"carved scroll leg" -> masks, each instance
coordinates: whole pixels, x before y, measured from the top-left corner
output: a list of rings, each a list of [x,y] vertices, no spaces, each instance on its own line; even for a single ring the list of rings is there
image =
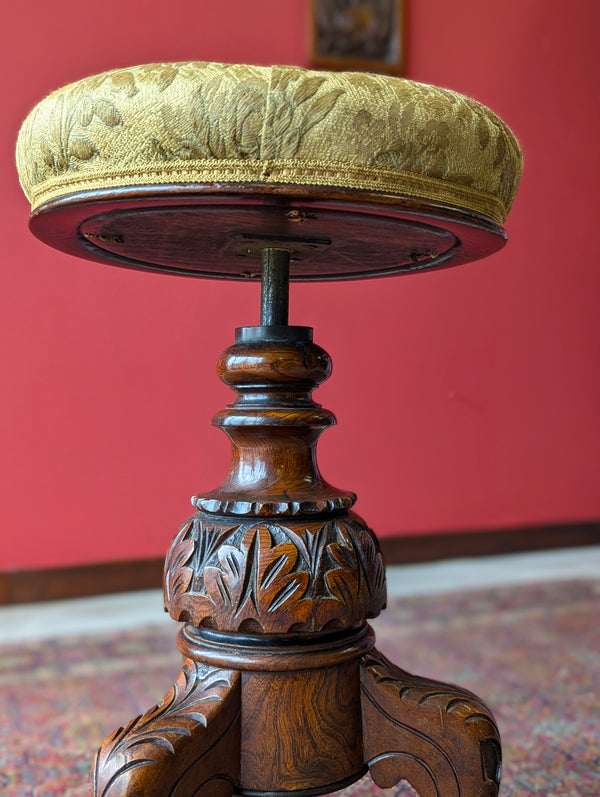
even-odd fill
[[[240,768],[240,684],[239,673],[210,666],[187,658],[178,679],[160,704],[117,731],[105,741],[96,756],[92,771],[92,796],[97,797],[230,797],[239,782]]]
[[[499,733],[490,710],[478,697],[457,687],[413,676],[396,667],[375,650],[363,658],[361,665],[361,697],[363,720],[363,741],[365,756],[373,781],[382,788],[389,788],[404,779],[409,782],[421,797],[496,797],[499,789],[501,754]]]

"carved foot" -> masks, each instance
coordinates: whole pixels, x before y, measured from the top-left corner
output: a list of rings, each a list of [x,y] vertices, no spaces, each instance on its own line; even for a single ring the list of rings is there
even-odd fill
[[[230,797],[239,782],[240,760],[240,686],[238,673],[213,667],[187,658],[178,679],[160,704],[117,731],[105,741],[96,756],[92,771],[92,796],[99,797]]]
[[[421,797],[496,797],[498,793],[501,761],[500,737],[493,716],[483,701],[471,693],[454,686],[413,676],[393,665],[374,649],[362,659],[361,678],[364,752],[372,778],[380,788],[389,788],[403,779],[409,782]]]

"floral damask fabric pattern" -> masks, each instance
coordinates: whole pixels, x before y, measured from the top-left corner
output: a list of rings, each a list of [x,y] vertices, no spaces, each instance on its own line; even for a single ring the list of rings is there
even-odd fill
[[[294,67],[267,67],[192,62],[141,66],[104,73],[66,86],[39,103],[24,122],[17,145],[17,163],[22,185],[34,208],[48,200],[83,190],[133,185],[222,182],[337,186],[433,199],[483,213],[502,224],[514,198],[523,163],[518,145],[510,130],[487,108],[454,92],[398,78],[373,74],[316,72]]]

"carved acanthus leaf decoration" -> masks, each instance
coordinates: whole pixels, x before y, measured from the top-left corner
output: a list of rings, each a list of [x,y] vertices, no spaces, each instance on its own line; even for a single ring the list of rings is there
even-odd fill
[[[160,704],[133,720],[124,728],[119,729],[105,741],[97,754],[92,772],[92,790],[94,797],[119,797],[123,795],[143,794],[147,797],[166,797],[175,793],[178,782],[186,775],[177,771],[177,754],[187,755],[186,771],[201,771],[209,778],[211,764],[207,757],[210,751],[210,745],[198,744],[197,737],[210,731],[211,719],[222,714],[226,724],[226,728],[219,728],[220,738],[224,738],[239,716],[239,706],[233,705],[224,712],[219,707],[239,683],[239,674],[187,659],[176,682]],[[157,774],[148,779],[148,767]],[[167,764],[168,757],[172,757],[172,765]],[[150,781],[152,786],[149,792],[147,785]]]
[[[233,525],[226,517],[219,520],[198,512],[181,530],[175,539],[167,563],[165,574],[165,597],[167,607],[175,619],[221,630],[236,630],[249,627],[267,632],[346,627],[378,614],[385,601],[385,576],[380,552],[372,532],[353,514],[322,520],[297,520],[285,524],[249,521]]]

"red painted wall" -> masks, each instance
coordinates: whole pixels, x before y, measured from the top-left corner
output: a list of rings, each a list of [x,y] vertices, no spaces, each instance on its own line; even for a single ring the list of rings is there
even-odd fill
[[[408,19],[409,77],[458,89],[488,104],[512,126],[523,144],[526,163],[524,182],[507,225],[511,240],[505,251],[481,263],[419,277],[294,287],[291,323],[314,325],[316,340],[334,355],[334,375],[316,397],[336,412],[340,426],[324,435],[320,451],[322,470],[330,482],[359,492],[359,509],[381,535],[598,518],[600,363],[598,317],[600,278],[596,248],[600,129],[598,103],[600,3],[582,0],[568,6],[557,0],[505,0],[501,4],[467,0],[411,0]],[[26,231],[27,205],[18,188],[12,155],[18,127],[31,106],[56,86],[104,69],[152,61],[197,59],[306,64],[306,3],[301,0],[172,0],[168,5],[105,0],[100,6],[67,0],[56,4],[14,3],[4,12],[1,221],[2,225],[0,477],[1,491],[0,570],[160,555],[190,509],[188,496],[219,484],[230,455],[225,437],[208,423],[230,396],[213,374],[217,353],[232,341],[233,326],[258,322],[256,287],[146,275],[80,261],[44,247]]]

